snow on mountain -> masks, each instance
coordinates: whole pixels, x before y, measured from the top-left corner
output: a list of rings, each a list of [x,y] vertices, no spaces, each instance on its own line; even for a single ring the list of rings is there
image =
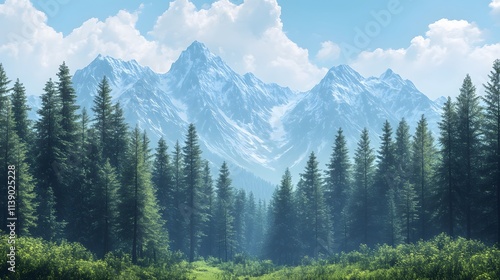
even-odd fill
[[[437,128],[437,122],[439,118],[439,106],[418,90],[411,81],[402,79],[399,75],[389,69],[379,77],[373,77],[365,78],[347,65],[341,65],[331,68],[319,84],[309,91],[303,94],[302,98],[282,117],[285,129],[288,133],[289,145],[285,145],[282,149],[287,149],[285,163],[292,162],[292,172],[298,173],[303,170],[305,162],[304,147],[311,147],[307,150],[316,152],[319,162],[326,164],[331,154],[333,142],[339,128],[343,129],[352,157],[362,130],[365,126],[369,130],[372,147],[377,151],[382,126],[385,120],[389,121],[395,131],[400,120],[404,117],[412,128],[424,113],[431,128]]]
[[[182,144],[189,122],[196,125],[204,157],[212,163],[212,170],[215,175],[223,159],[231,165],[235,185],[254,190],[257,197],[269,197],[272,192],[272,185],[266,182],[278,183],[286,167],[291,167],[296,181],[310,152],[317,151],[322,168],[327,163],[335,135],[339,127],[343,128],[352,154],[356,146],[361,130],[365,127],[369,128],[373,148],[377,149],[382,125],[386,119],[390,121],[395,132],[398,121],[404,117],[413,128],[421,115],[425,114],[432,128],[436,128],[439,115],[440,105],[430,100],[411,83],[389,69],[379,77],[364,77],[347,65],[334,66],[315,87],[306,92],[296,92],[275,84],[266,84],[250,73],[243,75],[236,73],[219,57],[213,54],[201,42],[193,42],[180,56],[167,73],[158,74],[134,61],[124,61],[100,55],[86,67],[75,72],[73,81],[80,105],[90,109],[99,83],[104,75],[108,78],[112,91],[113,101],[119,101],[124,109],[126,119],[133,127],[137,122],[140,127],[147,130],[153,144],[162,136],[172,148],[178,139]]]

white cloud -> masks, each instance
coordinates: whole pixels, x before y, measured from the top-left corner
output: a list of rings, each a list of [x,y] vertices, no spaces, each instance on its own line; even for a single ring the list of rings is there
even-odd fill
[[[321,47],[317,54],[316,53],[316,58],[320,61],[331,63],[332,62],[339,58],[341,52],[341,48],[338,45],[331,41],[325,41],[321,43]]]
[[[283,30],[283,25],[280,18],[281,10],[276,0],[245,0],[242,4],[236,5],[227,0],[219,0],[206,9],[198,10],[189,0],[177,0],[170,3],[169,8],[158,19],[154,28],[150,33],[160,44],[167,46],[178,51],[187,47],[192,41],[197,40],[206,44],[209,49],[219,55],[234,69],[241,74],[250,71],[266,82],[275,82],[279,84],[301,90],[309,89],[322,78],[327,70],[318,67],[311,63],[306,49],[301,48],[287,37]]]
[[[273,82],[299,90],[307,90],[322,78],[326,70],[311,63],[306,49],[301,48],[287,37],[283,30],[280,18],[281,9],[275,0],[247,0],[238,6],[226,0],[219,0],[207,8],[198,10],[189,0],[176,0],[171,2],[169,7],[158,19],[150,34],[152,39],[148,40],[136,29],[136,22],[140,16],[140,12],[119,11],[116,15],[101,21],[95,18],[89,19],[66,36],[47,25],[47,15],[33,7],[29,0],[7,0],[4,4],[0,4],[0,26],[16,27],[0,29],[0,57],[9,77],[14,78],[19,77],[25,84],[29,94],[40,95],[44,84],[50,77],[54,77],[58,67],[64,60],[73,71],[84,67],[100,53],[127,60],[134,59],[158,72],[166,72],[182,50],[195,40],[203,42],[214,52],[222,57],[233,69],[242,74],[250,71],[266,82]],[[56,12],[64,12],[62,7]]]
[[[492,0],[490,4],[489,5],[489,6],[495,14],[496,13],[500,13],[500,0]]]
[[[246,0],[238,6],[227,0],[220,0],[199,10],[188,0],[176,0],[171,2],[169,8],[158,18],[154,27],[149,33],[150,39],[145,38],[135,26],[141,15],[140,11],[132,12],[122,11],[102,21],[92,17],[66,36],[47,25],[47,14],[35,9],[28,0],[6,0],[4,4],[0,4],[0,25],[10,28],[0,28],[0,57],[9,77],[13,79],[19,77],[25,84],[30,94],[40,94],[44,84],[50,77],[54,77],[60,63],[64,60],[73,71],[84,67],[99,53],[123,59],[134,59],[158,72],[166,72],[183,49],[195,40],[205,43],[212,51],[219,55],[238,73],[252,72],[267,82],[273,82],[299,90],[308,90],[322,78],[326,70],[312,63],[307,50],[300,47],[285,34],[281,20],[281,9],[275,0]],[[481,83],[485,82],[493,60],[499,58],[500,44],[484,44],[483,31],[472,22],[443,19],[430,24],[425,35],[414,37],[407,47],[399,49],[379,49],[360,53],[350,64],[364,75],[378,75],[390,67],[403,76],[413,81],[421,90],[432,98],[443,95],[456,95],[465,75],[470,73],[478,89],[482,93]],[[331,41],[324,41],[314,57],[316,62],[331,66],[339,57],[339,46]],[[495,9],[499,4],[498,0],[489,4]]]
[[[64,60],[73,72],[74,71],[85,66],[100,53],[123,59],[135,59],[144,65],[148,65],[159,71],[166,71],[174,58],[174,53],[154,42],[144,38],[135,27],[139,14],[120,11],[117,15],[110,17],[103,21],[92,18],[88,20],[65,37],[47,24],[47,16],[43,12],[36,10],[28,0],[7,0],[4,4],[0,4],[0,26],[9,26],[9,28],[0,28],[0,53],[1,61],[8,75],[12,79],[19,78],[25,85],[29,94],[40,95],[45,83],[50,77],[54,77],[58,67]]]
[[[476,85],[479,95],[484,91],[481,84],[485,82],[494,60],[500,57],[500,44],[483,44],[483,32],[473,23],[462,20],[455,20],[441,19],[429,25],[429,29],[424,36],[418,36],[412,39],[408,47],[399,49],[377,49],[373,51],[363,51],[352,63],[353,67],[365,75],[378,75],[386,69],[391,68],[406,78],[412,80],[421,91],[425,93],[431,98],[436,98],[440,96],[456,96],[466,74],[469,73]]]

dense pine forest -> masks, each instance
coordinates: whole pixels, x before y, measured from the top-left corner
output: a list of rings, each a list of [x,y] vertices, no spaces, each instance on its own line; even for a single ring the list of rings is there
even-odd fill
[[[417,124],[409,124],[403,118],[395,128],[387,120],[383,125],[379,147],[372,147],[367,129],[362,130],[352,159],[341,127],[332,141],[330,161],[319,163],[313,151],[298,179],[286,169],[270,201],[256,200],[251,192],[245,192],[232,183],[232,177],[226,163],[221,163],[217,176],[212,177],[211,164],[203,158],[194,123],[186,127],[185,138],[178,140],[174,147],[168,147],[164,138],[152,146],[145,131],[126,123],[121,106],[111,101],[111,90],[106,77],[102,77],[91,108],[79,108],[69,69],[65,62],[60,66],[55,79],[45,82],[37,120],[28,119],[27,93],[19,79],[12,82],[0,63],[0,182],[8,182],[9,172],[15,166],[15,200],[17,219],[15,230],[17,248],[16,273],[9,273],[7,261],[2,261],[0,276],[15,279],[186,279],[190,278],[213,279],[203,273],[224,279],[261,276],[273,279],[333,279],[349,277],[401,278],[500,279],[500,143],[500,60],[495,60],[487,83],[476,89],[468,74],[457,88],[458,96],[444,103],[438,131],[432,133],[424,115]],[[1,183],[0,215],[3,253],[9,252],[7,184]]]

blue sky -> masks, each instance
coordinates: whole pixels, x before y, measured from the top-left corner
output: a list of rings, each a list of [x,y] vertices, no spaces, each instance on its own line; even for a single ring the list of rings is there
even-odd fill
[[[318,82],[330,67],[340,64],[348,64],[365,76],[378,75],[388,68],[415,82],[418,88],[432,98],[444,95],[456,95],[465,74],[470,73],[478,88],[485,80],[494,59],[500,58],[500,0],[453,1],[408,0],[296,1],[269,0],[211,1],[202,0],[142,1],[7,0],[0,2],[0,25],[9,27],[0,32],[0,49],[0,60],[9,76],[20,77],[35,95],[44,82],[64,59],[73,70],[84,67],[99,53],[125,59],[134,59],[158,72],[165,72],[183,49],[194,40],[202,41],[239,73],[253,72],[266,82],[274,82],[299,90],[306,90]],[[24,73],[26,69],[38,70],[27,78]]]

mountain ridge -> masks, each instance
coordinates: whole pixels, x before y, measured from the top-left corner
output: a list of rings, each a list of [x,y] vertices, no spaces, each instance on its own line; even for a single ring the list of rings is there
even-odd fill
[[[75,72],[73,79],[79,105],[88,109],[92,107],[93,98],[97,91],[97,85],[104,75],[108,78],[112,91],[113,102],[119,101],[124,109],[126,121],[132,124],[137,123],[150,134],[151,142],[155,144],[160,137],[164,137],[171,148],[176,140],[182,141],[187,124],[195,123],[204,155],[213,165],[212,169],[218,170],[222,160],[226,160],[234,166],[274,184],[278,183],[285,168],[290,167],[296,181],[308,154],[314,150],[322,166],[328,162],[334,137],[339,127],[343,128],[352,155],[361,131],[365,126],[369,129],[373,149],[378,150],[378,138],[383,123],[387,118],[394,128],[403,116],[413,128],[422,114],[426,114],[430,127],[435,131],[439,118],[440,106],[418,90],[416,86],[393,71],[388,69],[378,77],[364,77],[347,65],[338,65],[331,68],[320,82],[308,91],[300,92],[274,84],[264,83],[252,73],[238,74],[202,43],[195,41],[182,53],[167,73],[157,73],[133,60],[125,61],[107,56],[98,55],[89,65]]]

